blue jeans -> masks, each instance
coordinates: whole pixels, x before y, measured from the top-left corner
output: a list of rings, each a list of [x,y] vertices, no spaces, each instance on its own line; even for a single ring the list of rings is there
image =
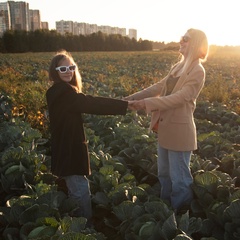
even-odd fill
[[[86,176],[76,175],[72,175],[70,176],[64,177],[68,190],[69,197],[71,197],[77,200],[79,204],[79,208],[74,212],[74,216],[77,217],[84,217],[89,221],[91,221],[92,215],[91,196],[89,182]]]
[[[188,204],[192,201],[193,195],[191,185],[193,183],[193,179],[191,173],[189,165],[190,165],[191,151],[173,151],[165,149],[158,145],[158,178],[160,182],[161,186],[161,199],[169,201],[174,210],[181,208],[184,204]]]

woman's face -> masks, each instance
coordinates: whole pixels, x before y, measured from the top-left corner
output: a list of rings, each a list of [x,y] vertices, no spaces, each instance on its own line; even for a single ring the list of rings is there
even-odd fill
[[[180,42],[180,46],[179,51],[182,55],[186,56],[187,54],[189,42],[191,39],[190,35],[189,35],[187,31],[184,35],[184,36],[181,37]]]
[[[72,80],[74,73],[75,69],[75,65],[74,64],[70,59],[66,58],[63,59],[63,60],[59,62],[58,67],[60,67],[62,68],[59,68],[58,73],[58,74],[62,81],[66,82],[70,82]]]

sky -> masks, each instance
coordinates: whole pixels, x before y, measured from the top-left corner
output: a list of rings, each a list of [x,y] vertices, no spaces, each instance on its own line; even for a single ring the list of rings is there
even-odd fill
[[[67,21],[69,20],[79,22],[83,22],[91,24],[104,25],[115,27],[126,28],[127,32],[129,28],[133,28],[137,30],[137,38],[140,39],[161,42],[178,42],[181,36],[190,28],[195,28],[200,29],[206,33],[210,44],[225,46],[226,45],[240,46],[240,27],[239,0],[26,0],[25,2],[29,3],[29,9],[36,9],[40,10],[41,17],[41,21],[45,21],[49,23],[49,29],[55,29],[55,22],[63,20]],[[4,0],[0,0],[0,2],[7,2]]]

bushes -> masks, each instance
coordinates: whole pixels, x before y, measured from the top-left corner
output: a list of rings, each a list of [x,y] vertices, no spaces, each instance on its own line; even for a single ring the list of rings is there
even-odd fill
[[[74,51],[147,51],[152,50],[152,42],[147,40],[142,40],[130,39],[129,37],[123,36],[119,34],[114,34],[108,35],[101,32],[91,34],[86,36],[82,35],[74,35],[67,33],[64,36],[54,30],[49,31],[45,29],[42,30],[37,30],[29,32],[20,30],[11,30],[5,31],[2,37],[0,45],[1,49],[0,48],[1,52],[13,53],[36,52],[48,52],[57,51],[64,48],[71,52]]]

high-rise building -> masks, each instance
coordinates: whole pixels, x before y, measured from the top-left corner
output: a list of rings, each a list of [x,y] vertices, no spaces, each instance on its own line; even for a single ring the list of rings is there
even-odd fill
[[[128,36],[130,39],[135,38],[137,41],[137,30],[135,29],[129,29],[129,33]]]
[[[117,29],[117,34],[119,34],[123,36],[126,36],[126,28],[117,28],[118,30]]]
[[[29,21],[29,4],[25,2],[20,2],[8,1],[10,9],[11,28],[11,29],[16,30],[24,30],[28,31],[30,30]]]
[[[75,22],[74,25],[74,34],[79,35],[86,35],[87,29],[87,25],[89,24],[85,23],[81,23]]]
[[[98,32],[98,28],[97,24],[89,24],[89,30],[88,34],[90,34]]]
[[[113,34],[119,34],[123,36],[127,36],[126,32],[126,28],[113,27],[109,26],[99,26],[96,24],[83,23],[68,21],[61,20],[61,21],[56,22],[56,31],[61,34],[70,33],[71,33],[74,35],[88,35],[99,32],[100,31],[103,33],[108,35]],[[131,37],[137,38],[137,30],[133,29],[131,29]]]
[[[43,28],[41,26],[41,24],[40,11],[38,10],[29,10],[30,22],[30,29],[31,31],[35,31],[35,30]]]
[[[62,21],[57,21],[56,24],[56,31],[60,33],[60,34],[71,33],[73,34],[74,25],[73,21],[68,21],[60,20]]]
[[[49,27],[48,22],[41,22],[42,29],[49,29]]]
[[[38,10],[33,10],[29,9],[29,4],[25,2],[5,1],[7,2],[1,3],[0,4],[0,37],[7,30],[17,30],[34,31],[38,29],[48,29],[48,23],[46,22],[41,23],[41,18],[40,11]]]
[[[25,2],[21,1],[17,2],[13,1],[7,1],[0,4],[0,36],[3,35],[4,31],[11,29],[12,30],[17,30],[34,31],[38,29],[48,29],[48,22],[41,22],[41,16],[39,10],[33,10],[29,9],[29,4]],[[96,32],[100,31],[105,34],[109,35],[110,34],[119,34],[123,36],[127,36],[126,32],[126,28],[113,27],[109,26],[98,26],[97,24],[81,23],[70,21],[66,21],[62,20],[56,22],[56,31],[61,34],[69,33],[75,35],[89,35]],[[129,29],[129,33],[128,37],[137,39],[137,29]]]
[[[10,12],[10,10],[8,2],[3,2],[5,3],[0,3],[0,36],[2,36],[5,31],[11,29]]]
[[[104,25],[100,26],[99,25],[98,30],[101,31],[102,33],[109,34],[107,35],[111,34],[111,27],[109,26],[102,26]]]

